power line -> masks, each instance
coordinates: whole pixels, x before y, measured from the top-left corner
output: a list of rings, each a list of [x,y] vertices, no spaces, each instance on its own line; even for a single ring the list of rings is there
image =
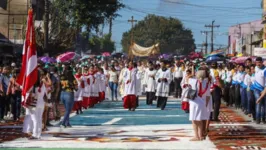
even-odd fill
[[[205,7],[206,8],[214,8],[229,9],[238,9],[242,10],[253,9],[251,10],[256,9],[262,9],[259,7],[240,7],[242,8],[236,7],[229,7],[217,6],[213,6],[201,5],[188,3],[182,2],[175,2],[171,1],[163,0],[164,2],[171,3],[175,3],[185,5],[197,7],[201,8]]]

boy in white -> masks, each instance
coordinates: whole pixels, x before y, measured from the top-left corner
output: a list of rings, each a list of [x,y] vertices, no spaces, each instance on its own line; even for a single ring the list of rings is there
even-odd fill
[[[155,77],[157,72],[154,68],[153,64],[151,63],[153,62],[149,62],[149,68],[146,69],[144,80],[145,83],[144,84],[146,88],[146,104],[148,105],[152,105],[153,100],[155,100],[156,83]]]
[[[171,73],[166,67],[166,66],[165,62],[161,62],[161,67],[156,74],[157,87],[156,90],[156,95],[158,98],[157,105],[158,109],[160,106],[161,110],[164,110],[167,102],[167,99],[169,95],[169,91],[171,80]]]
[[[136,87],[137,83],[137,69],[133,67],[133,62],[129,62],[128,68],[125,72],[124,74],[125,88],[124,95],[125,93],[124,100],[124,107],[125,109],[129,109],[129,111],[135,111],[136,107],[137,99],[137,93],[138,91]]]
[[[266,70],[264,64],[263,66],[263,61],[261,57],[257,57],[259,58],[256,58],[255,78],[255,80],[253,85],[254,89],[254,93],[255,99],[259,99],[260,95],[264,88],[266,83]],[[261,120],[264,124],[265,122],[265,107],[266,109],[265,97],[263,97],[258,103],[257,101],[256,108],[256,123],[259,124],[260,124]]]

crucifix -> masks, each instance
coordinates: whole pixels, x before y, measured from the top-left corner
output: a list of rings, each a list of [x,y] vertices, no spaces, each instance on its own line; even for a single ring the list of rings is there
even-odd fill
[[[131,45],[133,45],[134,32],[133,31],[134,23],[138,21],[133,19],[135,18],[132,16],[130,21],[129,19],[128,22],[130,22],[132,26],[131,29],[132,27],[131,31],[132,29],[131,34]]]

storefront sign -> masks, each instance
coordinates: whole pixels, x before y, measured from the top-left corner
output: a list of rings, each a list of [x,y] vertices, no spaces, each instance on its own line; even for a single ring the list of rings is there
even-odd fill
[[[261,58],[266,58],[266,48],[254,48],[254,56],[263,57]]]

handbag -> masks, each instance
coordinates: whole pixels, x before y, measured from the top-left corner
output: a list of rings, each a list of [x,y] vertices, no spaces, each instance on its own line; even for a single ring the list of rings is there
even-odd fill
[[[194,100],[197,96],[197,87],[198,81],[196,84],[196,90],[192,89],[192,87],[188,87],[188,91],[186,97],[187,98],[191,100]]]

